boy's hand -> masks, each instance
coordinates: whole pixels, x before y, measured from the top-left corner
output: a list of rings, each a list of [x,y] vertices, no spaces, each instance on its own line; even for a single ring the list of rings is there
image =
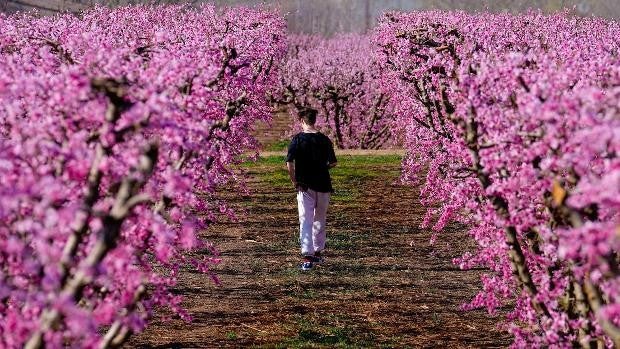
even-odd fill
[[[299,185],[296,181],[292,181],[293,187],[294,187],[296,191],[299,191],[300,190],[300,186]]]
[[[298,191],[306,192],[308,189],[308,187],[306,185],[295,183],[295,189]]]

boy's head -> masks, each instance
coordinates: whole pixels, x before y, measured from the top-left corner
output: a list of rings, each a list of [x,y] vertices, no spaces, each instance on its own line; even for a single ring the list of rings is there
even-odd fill
[[[317,112],[315,109],[309,108],[304,108],[298,112],[298,115],[299,119],[308,125],[313,126],[315,125],[317,116]]]

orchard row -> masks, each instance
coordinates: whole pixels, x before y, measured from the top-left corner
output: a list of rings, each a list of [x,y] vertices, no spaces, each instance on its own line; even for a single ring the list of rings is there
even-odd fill
[[[250,132],[258,120],[269,120],[272,112],[265,93],[276,82],[276,68],[286,49],[284,20],[274,13],[245,9],[231,9],[221,12],[210,6],[193,9],[183,6],[149,7],[136,6],[117,9],[96,8],[76,16],[68,14],[42,18],[27,16],[0,17],[0,134],[0,219],[0,266],[0,347],[60,347],[69,342],[75,347],[118,347],[132,334],[144,329],[155,307],[166,306],[186,320],[190,317],[180,306],[181,297],[172,292],[179,270],[190,267],[209,274],[209,267],[218,261],[216,249],[197,235],[220,211],[231,216],[228,207],[212,197],[216,188],[238,180],[239,173],[231,171],[241,154],[258,148]]]
[[[510,307],[504,326],[514,335],[516,347],[620,346],[620,160],[620,26],[615,21],[533,13],[521,15],[442,12],[387,13],[369,35],[344,35],[331,38],[286,35],[284,20],[278,13],[263,10],[176,6],[154,7],[135,6],[116,9],[95,8],[80,14],[38,18],[28,15],[0,16],[0,221],[0,330],[2,347],[66,346],[114,347],[145,328],[155,307],[166,306],[189,320],[173,290],[180,269],[191,267],[210,275],[209,266],[218,261],[216,249],[197,234],[221,214],[235,216],[213,193],[224,184],[242,192],[244,175],[236,164],[259,147],[252,134],[257,121],[270,121],[273,105],[286,105],[293,115],[306,108],[319,110],[319,123],[340,147],[373,149],[405,144],[404,179],[422,183],[421,202],[429,207],[424,223],[439,232],[452,220],[467,224],[478,248],[455,261],[463,268],[485,267],[481,291],[464,309],[485,308],[492,313]]]
[[[620,158],[620,69],[619,52],[620,26],[615,22],[597,19],[532,13],[523,15],[423,12],[407,14],[397,13],[386,14],[373,36],[379,64],[386,69],[381,81],[384,90],[396,104],[397,126],[403,128],[408,157],[404,163],[404,174],[409,180],[423,180],[422,199],[429,209],[424,223],[439,231],[452,219],[467,224],[478,248],[456,261],[462,268],[483,267],[491,271],[482,278],[482,290],[466,308],[485,307],[492,313],[504,306],[510,306],[507,327],[514,335],[516,347],[579,347],[620,346]]]

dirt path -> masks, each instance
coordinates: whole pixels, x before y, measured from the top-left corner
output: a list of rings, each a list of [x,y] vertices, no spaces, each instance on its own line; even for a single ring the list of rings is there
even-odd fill
[[[214,286],[206,276],[187,270],[181,274],[178,292],[185,297],[184,305],[195,319],[191,325],[178,320],[159,321],[133,340],[128,347],[184,348],[259,347],[271,348],[306,347],[384,347],[388,348],[425,347],[506,347],[510,340],[497,327],[497,321],[482,311],[462,312],[458,307],[476,294],[479,284],[479,271],[459,271],[450,261],[466,248],[464,228],[453,226],[440,236],[435,246],[429,246],[431,231],[418,229],[424,211],[416,199],[417,190],[394,184],[399,172],[399,156],[343,156],[339,158],[340,166],[333,173],[337,193],[333,197],[328,220],[328,259],[326,264],[309,273],[298,272],[297,214],[294,196],[288,185],[281,157],[268,158],[249,168],[253,196],[227,196],[228,200],[247,210],[238,223],[218,223],[204,233],[204,237],[216,244],[221,251],[223,261],[216,271],[222,281],[222,286]]]
[[[289,138],[291,132],[291,124],[294,120],[285,109],[281,109],[273,114],[273,118],[270,123],[258,122],[256,131],[254,133],[257,140],[262,144],[268,147],[281,140]]]

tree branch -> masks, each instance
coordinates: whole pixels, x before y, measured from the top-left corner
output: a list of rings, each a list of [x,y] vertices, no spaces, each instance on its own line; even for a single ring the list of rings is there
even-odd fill
[[[122,224],[130,214],[133,207],[131,203],[136,203],[135,195],[147,181],[153,171],[158,155],[158,147],[154,144],[150,144],[141,155],[138,167],[133,175],[129,175],[125,178],[116,194],[116,199],[109,213],[102,219],[103,223],[96,242],[75,274],[66,284],[61,293],[62,297],[66,297],[76,302],[81,296],[82,291],[86,285],[92,282],[93,278],[91,274],[103,259],[116,245]],[[43,347],[43,335],[61,318],[61,314],[57,309],[49,308],[43,311],[39,328],[33,333],[24,348],[29,349],[37,349]]]
[[[116,348],[121,346],[128,339],[131,334],[131,330],[127,325],[123,325],[120,319],[112,324],[104,336],[99,346],[99,349]],[[142,283],[136,290],[132,303],[122,310],[119,317],[125,317],[136,309],[140,301],[146,293],[146,288]]]

